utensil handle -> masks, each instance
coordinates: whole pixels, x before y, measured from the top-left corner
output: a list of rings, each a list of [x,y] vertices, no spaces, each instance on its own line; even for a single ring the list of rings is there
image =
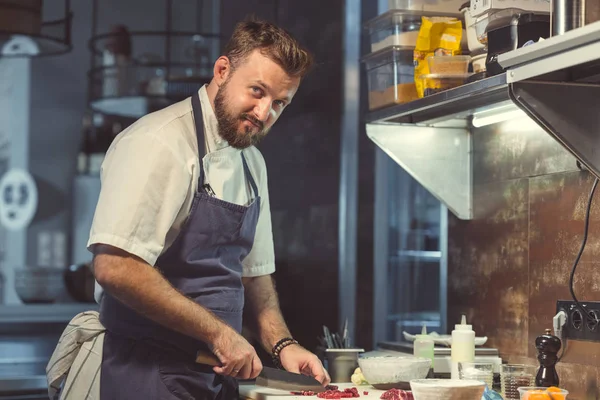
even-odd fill
[[[202,364],[210,366],[221,366],[221,362],[220,361],[217,357],[210,353],[202,351],[198,351],[196,355],[195,363]]]

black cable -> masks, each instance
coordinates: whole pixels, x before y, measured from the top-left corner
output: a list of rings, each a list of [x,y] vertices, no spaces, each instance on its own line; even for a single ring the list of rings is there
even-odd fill
[[[579,302],[574,292],[574,277],[577,266],[585,247],[587,241],[589,225],[589,219],[592,201],[599,180],[596,178],[593,185],[590,193],[586,210],[584,230],[584,236],[582,242],[582,244],[573,266],[570,277],[570,291],[573,299],[576,305],[588,321],[596,323],[598,321],[589,314],[583,307]]]

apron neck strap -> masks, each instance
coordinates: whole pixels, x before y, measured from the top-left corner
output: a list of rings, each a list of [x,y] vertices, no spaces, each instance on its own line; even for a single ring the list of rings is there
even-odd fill
[[[192,97],[192,107],[194,119],[196,134],[198,145],[200,172],[198,186],[199,188],[203,187],[205,173],[203,165],[203,158],[206,153],[205,148],[205,136],[202,109],[200,101],[199,92],[197,91]],[[243,151],[240,152],[243,164],[245,175],[253,190],[255,197],[259,197],[257,186],[248,165]]]

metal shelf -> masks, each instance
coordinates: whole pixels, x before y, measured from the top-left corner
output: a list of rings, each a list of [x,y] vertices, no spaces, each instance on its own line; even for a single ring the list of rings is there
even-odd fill
[[[498,103],[509,101],[507,78],[505,73],[441,92],[407,103],[397,105],[374,111],[367,114],[366,123],[378,123],[385,122],[417,124],[425,122],[434,123],[438,120],[447,120],[451,116],[455,118],[463,118]]]
[[[410,259],[414,260],[435,261],[439,261],[441,258],[441,251],[432,251],[410,250],[401,250],[397,254],[390,257],[393,260]]]
[[[499,63],[506,69],[506,73],[468,84],[408,103],[367,113],[367,135],[387,154],[461,219],[473,219],[472,188],[473,175],[472,154],[472,137],[483,124],[505,121],[519,117],[526,123],[527,117],[548,133],[579,160],[582,166],[600,178],[600,152],[596,151],[598,144],[597,130],[600,123],[597,101],[600,91],[600,21],[514,51],[499,56]]]
[[[0,306],[0,324],[33,323],[67,323],[76,315],[81,312],[91,310],[98,311],[98,305],[95,303],[56,303],[52,304],[39,304],[17,305],[4,305]]]

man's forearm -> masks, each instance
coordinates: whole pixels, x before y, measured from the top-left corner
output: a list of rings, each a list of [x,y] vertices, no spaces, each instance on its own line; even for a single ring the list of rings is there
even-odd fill
[[[98,245],[95,250],[94,265],[94,273],[99,283],[106,291],[131,308],[150,319],[171,329],[208,343],[213,343],[219,334],[226,328],[226,324],[209,311],[178,292],[160,273],[157,269],[128,253],[110,246]]]
[[[252,278],[244,278],[243,281],[245,289],[246,302],[251,316],[254,327],[261,343],[266,351],[271,352],[272,348],[280,339],[291,336],[291,335],[282,315],[279,305],[278,296],[273,283],[271,275]]]

